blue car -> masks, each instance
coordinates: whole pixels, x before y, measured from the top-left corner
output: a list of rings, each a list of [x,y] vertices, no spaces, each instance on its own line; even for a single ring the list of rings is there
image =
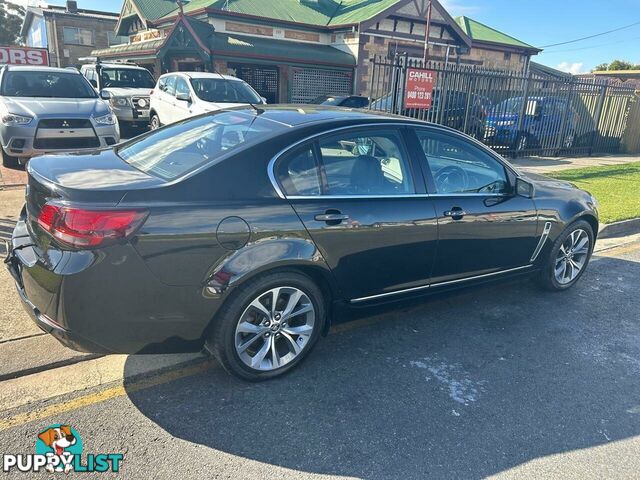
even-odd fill
[[[554,97],[529,97],[524,108],[524,117],[519,131],[519,118],[523,110],[523,97],[513,97],[497,104],[491,111],[487,117],[485,123],[484,142],[491,146],[515,147],[518,151],[534,148],[553,148],[568,149],[573,147],[576,139],[576,128],[578,121],[578,114],[566,99]]]

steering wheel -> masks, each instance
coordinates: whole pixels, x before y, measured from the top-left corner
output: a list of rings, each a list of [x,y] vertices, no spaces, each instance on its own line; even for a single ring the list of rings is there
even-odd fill
[[[446,166],[441,168],[435,173],[434,178],[438,193],[448,193],[459,192],[467,190],[469,182],[467,172],[462,168],[455,166]]]

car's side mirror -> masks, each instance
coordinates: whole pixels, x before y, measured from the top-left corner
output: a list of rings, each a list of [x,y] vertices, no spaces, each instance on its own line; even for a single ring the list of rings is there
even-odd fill
[[[532,198],[534,193],[534,188],[533,184],[525,180],[520,177],[516,177],[515,194],[527,198]]]
[[[191,98],[189,94],[187,93],[179,93],[176,95],[176,99],[180,101],[191,102]]]
[[[100,92],[100,98],[102,98],[104,100],[109,100],[110,98],[110,93],[104,90]]]
[[[261,97],[263,104],[267,105],[265,104],[267,104],[267,100],[266,97]]]

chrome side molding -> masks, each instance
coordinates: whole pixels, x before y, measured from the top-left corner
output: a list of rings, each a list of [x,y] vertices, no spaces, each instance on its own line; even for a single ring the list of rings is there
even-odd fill
[[[546,222],[544,227],[543,232],[535,249],[530,260],[532,264],[536,259],[540,253],[549,235],[552,226],[552,222]]]

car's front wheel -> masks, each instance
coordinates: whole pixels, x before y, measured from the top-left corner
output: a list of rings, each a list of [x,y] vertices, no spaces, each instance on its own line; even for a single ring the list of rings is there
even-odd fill
[[[152,130],[156,130],[160,128],[161,126],[160,120],[157,114],[153,113],[151,116],[150,121],[150,129]]]
[[[558,291],[568,289],[577,283],[587,268],[594,246],[594,234],[591,225],[582,219],[568,226],[558,238],[554,244],[539,276],[539,284],[547,290]]]
[[[294,272],[278,272],[260,276],[241,287],[223,306],[218,314],[206,347],[220,362],[229,373],[246,380],[255,381],[265,380],[286,373],[299,364],[316,343],[323,328],[326,312],[322,291],[309,277]]]

